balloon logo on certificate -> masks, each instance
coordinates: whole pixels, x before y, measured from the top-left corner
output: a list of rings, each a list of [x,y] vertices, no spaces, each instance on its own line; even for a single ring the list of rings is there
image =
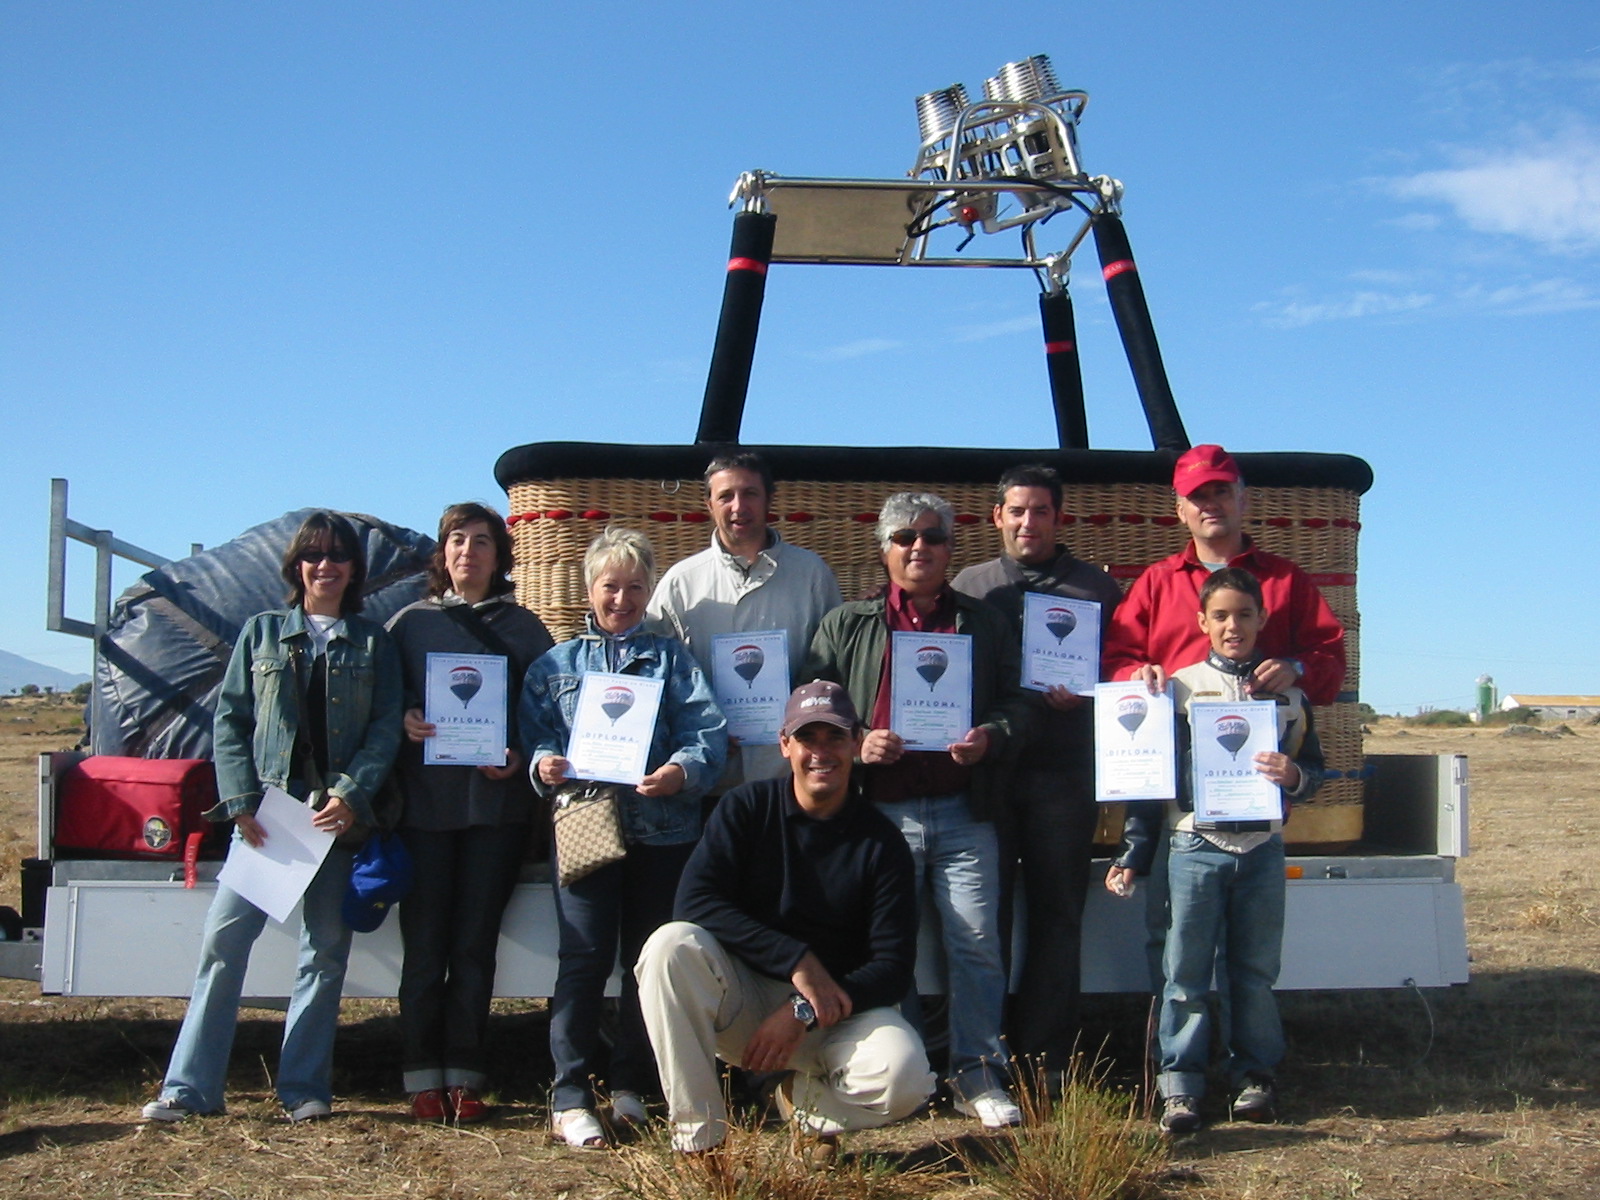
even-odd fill
[[[734,671],[738,676],[746,681],[747,687],[753,687],[754,680],[760,673],[765,663],[765,655],[760,646],[747,644],[738,647],[733,651],[732,658]]]
[[[1148,712],[1148,703],[1140,696],[1127,696],[1118,701],[1116,705],[1116,720],[1127,731],[1131,740],[1145,720]]]
[[[949,659],[945,651],[935,646],[924,646],[915,651],[916,672],[928,683],[930,693],[948,669]]]
[[[473,697],[480,691],[483,681],[482,673],[473,666],[457,666],[449,672],[449,691],[462,702],[463,708],[468,707]]]
[[[635,702],[634,692],[625,686],[616,686],[605,689],[600,708],[610,720],[612,725],[632,708]]]
[[[1250,725],[1243,717],[1236,715],[1228,715],[1217,719],[1214,725],[1215,739],[1222,748],[1228,751],[1232,759],[1236,762],[1238,753],[1248,740],[1250,733]]]
[[[1058,645],[1077,627],[1077,615],[1065,607],[1052,607],[1045,612],[1045,628],[1056,638]]]

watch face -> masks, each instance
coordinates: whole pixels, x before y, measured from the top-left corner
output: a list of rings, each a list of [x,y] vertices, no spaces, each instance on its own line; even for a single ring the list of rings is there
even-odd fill
[[[802,997],[797,996],[792,999],[792,1007],[794,1018],[810,1027],[816,1020],[816,1015],[813,1007],[809,1001]]]

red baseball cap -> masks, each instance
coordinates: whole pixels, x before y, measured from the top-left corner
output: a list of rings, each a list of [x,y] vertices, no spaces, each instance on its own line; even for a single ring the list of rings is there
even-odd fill
[[[1191,448],[1178,458],[1174,468],[1173,487],[1180,496],[1188,496],[1206,484],[1219,481],[1233,483],[1242,481],[1242,475],[1233,457],[1221,445],[1203,444]]]

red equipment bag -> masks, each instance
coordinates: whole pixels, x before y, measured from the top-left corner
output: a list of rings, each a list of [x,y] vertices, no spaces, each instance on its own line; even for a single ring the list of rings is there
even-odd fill
[[[194,856],[208,836],[226,829],[225,823],[214,827],[201,815],[219,801],[212,762],[201,759],[151,759],[110,756],[90,756],[64,770],[58,786],[55,840],[56,853],[79,857],[128,858],[181,861]]]

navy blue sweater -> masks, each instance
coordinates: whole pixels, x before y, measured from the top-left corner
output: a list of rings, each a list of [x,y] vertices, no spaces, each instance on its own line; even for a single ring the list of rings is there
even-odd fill
[[[855,792],[834,818],[819,821],[805,814],[794,798],[791,777],[747,783],[724,794],[684,872],[676,898],[675,917],[706,928],[730,952],[764,975],[787,980],[804,954],[811,950],[850,997],[855,1011],[895,1004],[910,990],[916,953],[917,918],[911,853],[897,827]]]

